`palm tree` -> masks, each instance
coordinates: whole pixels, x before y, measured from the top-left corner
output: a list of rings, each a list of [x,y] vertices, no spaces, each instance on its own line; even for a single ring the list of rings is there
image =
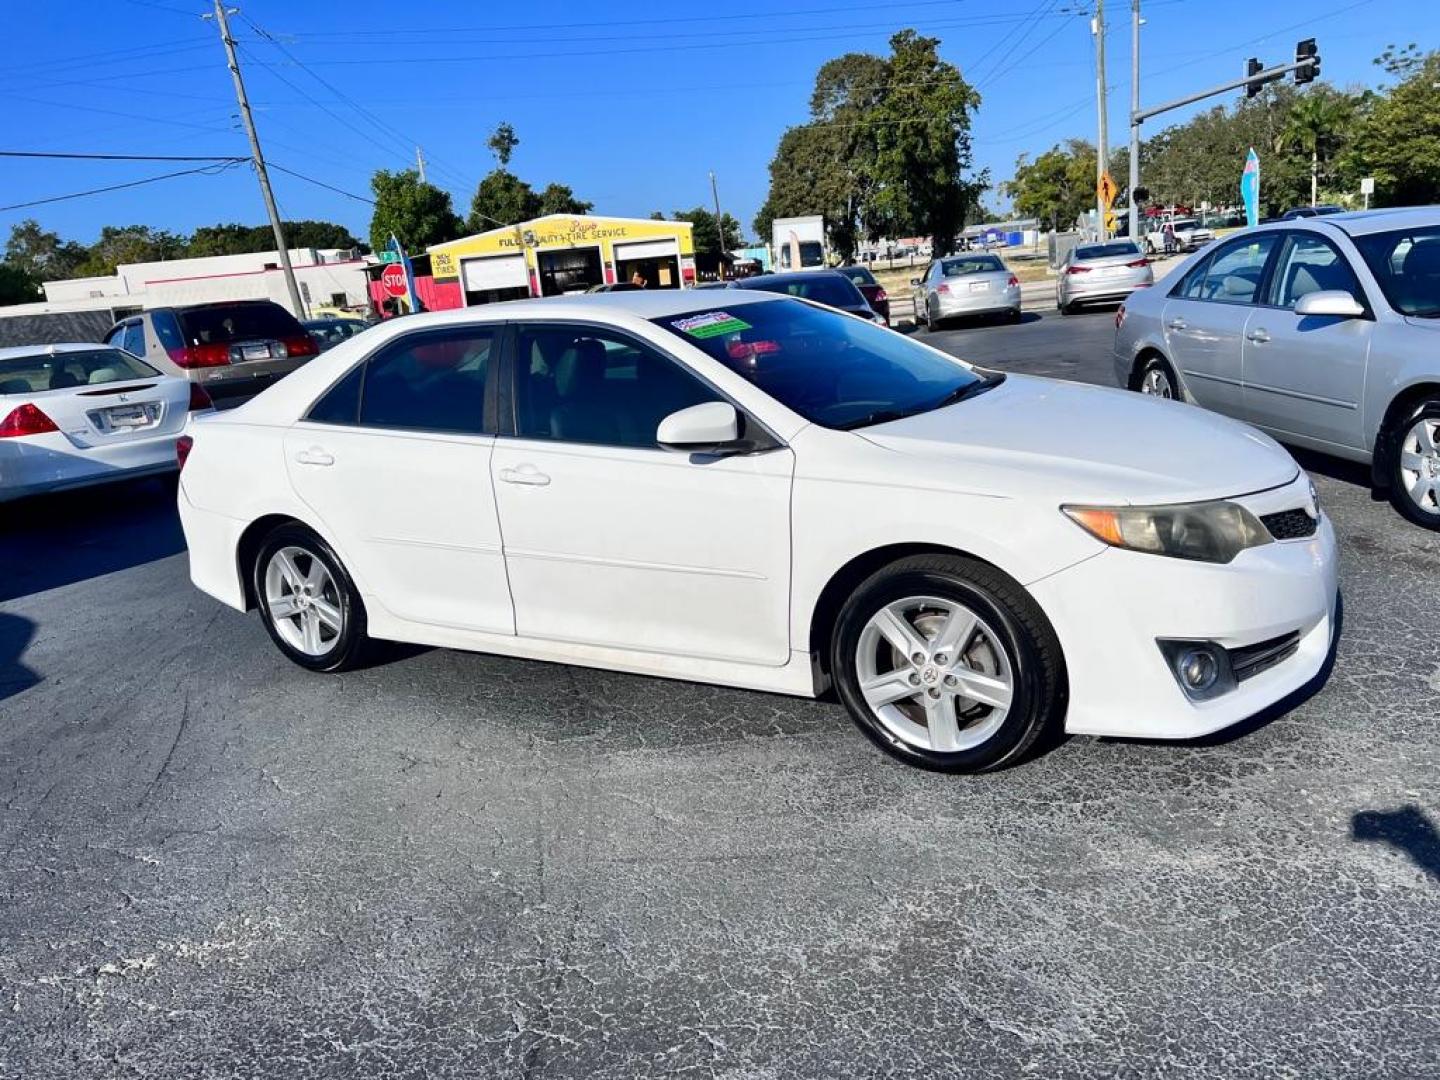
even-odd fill
[[[1352,110],[1350,102],[1342,96],[1312,91],[1293,104],[1287,116],[1281,138],[1282,145],[1297,146],[1310,152],[1310,201],[1312,206],[1318,202],[1318,183],[1320,152],[1323,146],[1335,140],[1350,117]]]

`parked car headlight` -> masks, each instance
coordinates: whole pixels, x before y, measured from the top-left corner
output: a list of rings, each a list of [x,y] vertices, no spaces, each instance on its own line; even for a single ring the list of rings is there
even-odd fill
[[[1107,544],[1136,551],[1197,561],[1228,563],[1243,550],[1271,542],[1271,537],[1254,515],[1240,505],[1225,500],[1199,503],[1144,507],[1107,507],[1063,506],[1062,511],[1080,527]]]

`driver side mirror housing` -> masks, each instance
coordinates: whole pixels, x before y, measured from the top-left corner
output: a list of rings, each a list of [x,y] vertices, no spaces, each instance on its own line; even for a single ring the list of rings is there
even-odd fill
[[[1365,309],[1350,292],[1343,290],[1321,290],[1305,294],[1300,298],[1295,307],[1295,313],[1300,316],[1330,316],[1348,318],[1362,317],[1365,313]]]
[[[911,278],[909,282],[911,286],[916,286],[920,285],[920,278],[916,277],[917,278]]]
[[[743,451],[751,448],[741,441],[739,436],[740,420],[737,410],[727,402],[713,400],[679,410],[665,417],[658,426],[656,440],[662,447],[679,451],[719,453]]]

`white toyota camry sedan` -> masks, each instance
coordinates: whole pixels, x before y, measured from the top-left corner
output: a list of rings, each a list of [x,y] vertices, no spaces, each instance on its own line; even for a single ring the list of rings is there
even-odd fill
[[[902,335],[802,300],[746,291],[663,291],[524,301],[399,319],[336,347],[243,406],[194,423],[178,497],[196,585],[236,609],[257,608],[278,649],[312,671],[337,671],[361,662],[370,638],[489,652],[808,696],[834,688],[861,730],[883,749],[910,763],[956,772],[991,769],[1019,759],[1045,730],[1180,739],[1219,730],[1270,706],[1318,676],[1332,643],[1337,595],[1335,536],[1303,471],[1272,439],[1233,421],[1179,404],[1112,390],[979,370]]]

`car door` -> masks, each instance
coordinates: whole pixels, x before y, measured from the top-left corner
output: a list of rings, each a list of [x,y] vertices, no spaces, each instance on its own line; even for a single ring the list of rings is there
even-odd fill
[[[491,323],[409,333],[387,342],[333,386],[285,436],[284,447],[292,487],[332,533],[368,603],[377,603],[400,618],[424,624],[509,634],[515,632],[489,466],[494,447],[493,426],[485,423],[486,382],[495,367],[504,324]]]
[[[1235,417],[1243,416],[1242,362],[1247,322],[1253,314],[1268,263],[1276,245],[1276,233],[1268,232],[1233,239],[1187,273],[1166,302],[1161,321],[1169,358],[1179,370],[1191,394],[1202,406]]]
[[[1267,291],[1266,304],[1259,307],[1247,327],[1243,369],[1245,419],[1279,436],[1298,436],[1352,449],[1364,447],[1361,406],[1374,321],[1366,294],[1344,254],[1326,237],[1315,231],[1286,232]],[[1322,290],[1348,291],[1368,312],[1364,317],[1298,316],[1293,309],[1303,295]]]
[[[606,326],[537,321],[515,325],[509,434],[498,440],[492,464],[518,635],[601,646],[779,666],[791,657],[787,626],[790,564],[790,495],[794,458],[788,448],[725,458],[664,450],[654,441],[658,424],[673,411],[723,397],[678,361],[646,341]]]

